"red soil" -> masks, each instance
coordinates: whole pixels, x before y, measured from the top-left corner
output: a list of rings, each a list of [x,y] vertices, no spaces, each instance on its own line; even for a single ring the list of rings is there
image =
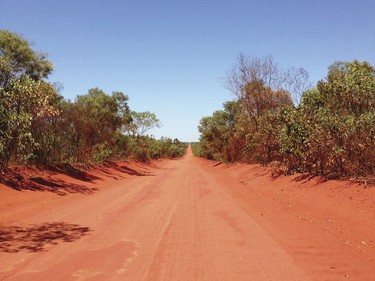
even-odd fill
[[[146,164],[125,162],[107,163],[87,170],[75,169],[64,166],[24,168],[14,168],[2,176],[3,182],[10,186],[0,185],[0,280],[348,280],[375,280],[375,245],[373,235],[375,231],[375,188],[337,181],[319,182],[318,178],[308,179],[281,176],[273,179],[270,170],[254,165],[216,165],[212,162],[193,157],[189,148],[187,155],[179,160],[164,160]]]

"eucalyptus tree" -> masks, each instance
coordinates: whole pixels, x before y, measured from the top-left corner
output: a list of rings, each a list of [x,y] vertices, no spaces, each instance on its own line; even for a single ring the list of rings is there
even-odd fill
[[[280,138],[281,150],[284,153],[289,170],[294,171],[306,171],[332,177],[346,175],[356,175],[366,176],[374,174],[375,164],[375,74],[374,67],[367,62],[352,61],[354,62],[337,62],[329,67],[327,78],[318,82],[317,88],[306,92],[302,97],[302,101],[297,109],[290,111],[289,115],[281,132]]]
[[[5,30],[0,30],[0,169],[6,167],[12,156],[18,159],[27,159],[30,155],[30,151],[29,147],[35,145],[35,141],[31,133],[31,129],[32,121],[43,116],[54,115],[59,113],[51,104],[51,100],[57,97],[57,93],[52,85],[43,80],[51,73],[53,68],[51,63],[47,60],[46,54],[37,52],[31,48],[31,44],[21,36]]]
[[[291,68],[285,71],[279,68],[271,56],[262,58],[250,57],[240,54],[236,62],[228,73],[225,86],[229,90],[235,95],[242,104],[249,118],[254,124],[255,130],[258,130],[259,118],[269,110],[275,110],[279,107],[291,103],[293,98],[299,101],[299,96],[309,87],[308,74],[303,68]]]
[[[38,52],[32,49],[32,44],[28,41],[19,35],[6,30],[0,30],[0,87],[5,87],[10,81],[21,77],[22,76],[26,76],[36,81],[48,77],[48,75],[52,73],[53,69],[53,65],[47,58],[47,54],[42,52]]]

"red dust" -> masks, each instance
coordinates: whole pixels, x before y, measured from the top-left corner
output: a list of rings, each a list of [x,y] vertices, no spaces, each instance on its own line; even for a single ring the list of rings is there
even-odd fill
[[[256,165],[217,165],[213,162],[193,157],[189,148],[187,154],[180,160],[165,160],[148,163],[128,162],[108,162],[87,168],[66,166],[15,167],[5,172],[0,187],[0,280],[7,280],[250,280],[375,280],[375,244],[373,236],[375,232],[375,189],[344,181],[321,181],[317,178],[306,178],[295,176],[280,176],[274,179],[270,170]]]

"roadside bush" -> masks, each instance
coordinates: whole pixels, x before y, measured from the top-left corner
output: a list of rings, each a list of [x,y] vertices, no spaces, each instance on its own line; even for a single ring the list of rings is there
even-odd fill
[[[135,158],[141,160],[164,157],[173,158],[183,155],[187,146],[177,140],[165,139],[157,140],[144,134],[150,129],[162,126],[155,114],[147,111],[143,112],[136,112],[129,109],[127,96],[121,92],[114,92],[109,95],[98,88],[89,89],[87,94],[78,96],[74,101],[65,100],[59,93],[58,84],[53,85],[44,81],[53,70],[52,63],[48,61],[46,54],[32,50],[31,44],[20,36],[5,30],[0,30],[0,170],[5,168],[10,164],[21,164],[34,163],[38,164],[81,163],[87,163],[128,158]]]
[[[200,156],[221,161],[238,161],[250,163],[273,164],[280,163],[279,170],[289,173],[300,172],[306,172],[331,178],[346,177],[356,177],[373,178],[375,174],[375,68],[366,62],[338,62],[329,67],[329,71],[326,79],[318,82],[317,87],[308,90],[303,93],[300,104],[294,106],[291,102],[286,91],[281,89],[275,91],[263,81],[254,80],[250,70],[248,77],[241,78],[240,73],[244,75],[253,67],[259,66],[259,63],[246,68],[246,61],[242,60],[240,65],[242,72],[232,72],[230,78],[231,85],[238,97],[234,111],[229,111],[224,105],[224,110],[214,112],[212,116],[202,118],[198,128],[201,134],[199,145],[194,145],[195,153]],[[277,100],[283,101],[278,104]]]
[[[374,175],[375,159],[374,155],[375,143],[374,131],[375,125],[374,113],[375,97],[375,82],[374,69],[366,63],[360,63],[356,61],[350,63],[342,63],[331,66],[327,81],[319,81],[318,88],[306,92],[303,96],[300,106],[290,114],[289,119],[282,129],[280,137],[281,149],[285,156],[285,162],[290,172],[299,171],[322,175],[329,177],[356,176],[369,176]]]

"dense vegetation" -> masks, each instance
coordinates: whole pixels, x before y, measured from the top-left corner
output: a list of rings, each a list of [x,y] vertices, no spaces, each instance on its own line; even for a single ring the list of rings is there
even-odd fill
[[[195,153],[200,156],[221,161],[269,164],[275,165],[281,171],[286,173],[305,172],[332,178],[353,176],[358,177],[373,178],[375,170],[375,68],[367,62],[338,62],[330,66],[326,79],[319,81],[315,87],[309,87],[306,73],[303,69],[282,71],[277,67],[271,58],[259,59],[250,59],[240,55],[238,62],[228,74],[228,89],[237,96],[237,100],[225,102],[222,110],[215,111],[211,116],[202,118],[199,125],[200,143],[193,146]]]
[[[59,93],[60,85],[50,83],[46,80],[53,70],[53,65],[47,58],[46,54],[35,52],[28,41],[18,35],[5,30],[0,30],[0,170],[11,164],[38,163],[46,164],[87,162],[133,158],[144,160],[152,158],[181,156],[185,151],[187,145],[175,139],[163,138],[158,140],[144,134],[150,129],[161,125],[155,114],[148,112],[137,112],[131,111],[128,105],[128,96],[119,91],[107,94],[98,88],[89,89],[87,93],[79,96],[73,101],[64,99]]]

